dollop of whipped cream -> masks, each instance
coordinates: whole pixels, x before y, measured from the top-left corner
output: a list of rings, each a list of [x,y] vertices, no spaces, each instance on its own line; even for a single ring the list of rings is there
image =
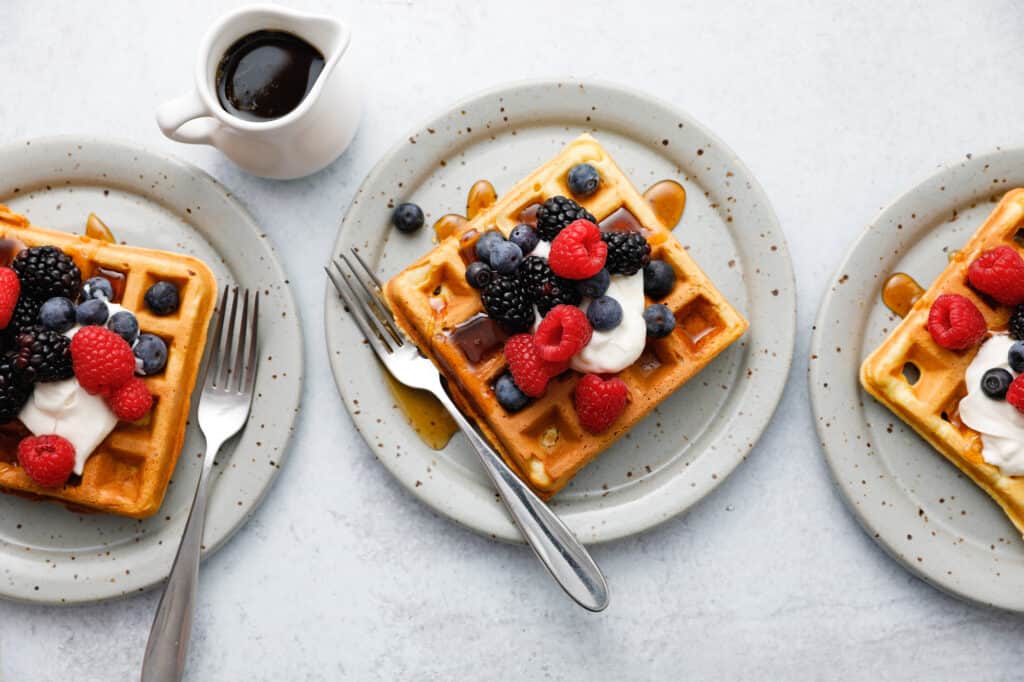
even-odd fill
[[[35,435],[55,434],[66,438],[75,448],[75,460],[74,473],[81,476],[87,459],[117,425],[117,417],[101,397],[89,394],[81,386],[75,377],[61,381],[36,383],[30,398],[19,412],[19,420]],[[125,308],[117,304],[107,302],[109,317]],[[64,334],[71,339],[81,326],[77,324]]]
[[[613,374],[624,370],[638,360],[646,345],[646,325],[643,319],[644,303],[643,276],[642,270],[630,276],[612,275],[606,295],[616,300],[622,308],[622,322],[613,329],[606,331],[594,331],[589,343],[570,360],[571,368],[582,373]],[[541,240],[530,254],[547,259],[550,252],[550,242]],[[542,319],[540,312],[535,310],[534,332]],[[585,313],[589,306],[590,298],[585,298],[579,306]]]
[[[966,370],[965,377],[968,393],[959,403],[959,415],[964,424],[982,435],[982,458],[989,464],[999,467],[1004,474],[1012,476],[1024,476],[1024,415],[1006,400],[995,400],[985,395],[981,387],[982,376],[990,369],[1003,368],[1015,375],[1008,363],[1008,351],[1015,341],[1005,334],[995,334],[985,341]]]

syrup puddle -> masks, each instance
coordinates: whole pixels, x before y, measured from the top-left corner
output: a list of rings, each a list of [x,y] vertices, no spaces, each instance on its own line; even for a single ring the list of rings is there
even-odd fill
[[[388,385],[397,405],[405,415],[409,423],[427,446],[435,450],[440,450],[445,447],[458,428],[456,424],[448,412],[434,396],[425,391],[408,387],[394,379],[388,372],[384,372]]]
[[[885,282],[882,289],[882,301],[892,312],[902,318],[906,316],[916,302],[923,294],[925,290],[910,276],[905,273],[898,272],[890,276]]]

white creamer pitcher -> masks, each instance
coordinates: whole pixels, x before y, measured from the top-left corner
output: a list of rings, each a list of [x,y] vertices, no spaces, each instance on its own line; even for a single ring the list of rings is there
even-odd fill
[[[343,58],[351,40],[351,33],[347,26],[331,17],[310,15],[271,5],[243,7],[221,18],[205,36],[200,46],[195,71],[195,88],[193,92],[165,103],[158,108],[156,118],[161,131],[169,138],[184,143],[213,145],[248,173],[268,178],[287,179],[305,176],[320,170],[341,155],[350,143],[358,126],[362,108],[361,93],[350,64],[344,63]],[[242,37],[260,30],[284,31],[307,41],[324,55],[324,66],[314,85],[297,107],[282,117],[265,121],[246,120],[228,113],[218,101],[216,80],[218,65],[228,49]]]

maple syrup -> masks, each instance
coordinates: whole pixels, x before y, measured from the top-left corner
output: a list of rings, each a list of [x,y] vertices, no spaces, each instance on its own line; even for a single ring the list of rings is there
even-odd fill
[[[496,191],[492,183],[486,180],[478,180],[471,187],[468,193],[467,200],[466,218],[472,219],[495,203],[497,199]]]
[[[469,221],[466,217],[461,215],[452,213],[453,214],[447,214],[438,219],[434,224],[434,230],[438,241],[441,241],[460,232],[463,227]]]
[[[106,279],[111,284],[113,291],[113,298],[112,303],[116,303],[120,301],[123,295],[126,281],[126,277],[124,273],[106,268],[102,267],[98,267],[92,275]]]
[[[599,226],[602,232],[607,231],[633,231],[646,234],[648,231],[640,222],[634,214],[625,207],[621,207],[607,216],[604,220],[600,221]]]
[[[652,207],[656,216],[663,226],[670,230],[674,228],[680,220],[686,204],[686,192],[684,187],[675,180],[666,179],[653,184],[642,194]]]
[[[458,428],[452,417],[436,398],[427,391],[411,388],[396,381],[389,373],[385,372],[385,377],[397,405],[404,414],[414,430],[431,449],[440,450],[445,447]]]
[[[20,240],[4,238],[0,240],[0,266],[5,267],[9,267],[19,252],[26,248],[26,244]]]
[[[533,227],[537,227],[537,213],[542,204],[538,203],[533,203],[522,209],[517,217],[518,224],[525,224]]]
[[[86,221],[85,232],[86,236],[103,241],[114,243],[115,239],[109,227],[94,213],[90,213]]]
[[[885,282],[882,288],[882,301],[890,310],[901,318],[906,316],[916,302],[923,294],[925,290],[911,277],[905,273],[898,272],[890,276]]]
[[[495,321],[484,313],[480,313],[467,321],[457,326],[450,336],[450,341],[459,348],[470,363],[477,364],[491,356],[502,347],[507,337]]]

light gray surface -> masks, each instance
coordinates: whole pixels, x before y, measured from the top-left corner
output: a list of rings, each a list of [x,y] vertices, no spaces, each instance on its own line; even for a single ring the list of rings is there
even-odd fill
[[[809,327],[820,297],[840,255],[880,208],[945,160],[1019,141],[1023,95],[1013,77],[1024,58],[1019,9],[1011,2],[865,3],[838,10],[786,2],[749,2],[640,10],[638,5],[596,1],[552,17],[553,3],[386,3],[362,0],[335,9],[356,28],[353,52],[369,82],[365,124],[346,157],[305,182],[277,183],[243,176],[211,150],[178,146],[161,139],[151,116],[156,103],[187,88],[196,41],[219,10],[198,2],[93,5],[6,3],[0,54],[0,134],[6,139],[63,132],[115,134],[179,154],[207,169],[236,192],[278,244],[304,315],[308,383],[294,448],[272,492],[250,523],[205,566],[190,667],[191,679],[456,679],[461,678],[616,679],[749,677],[1010,678],[1019,667],[1020,619],[955,601],[912,577],[865,536],[833,491],[812,427],[804,375]],[[327,371],[322,328],[320,258],[333,240],[340,214],[373,162],[416,121],[473,91],[514,78],[567,74],[630,83],[680,105],[727,141],[763,184],[790,239],[801,297],[796,364],[775,422],[744,465],[690,514],[638,538],[598,547],[594,553],[616,588],[614,606],[597,617],[567,603],[524,548],[494,544],[429,513],[394,482],[354,432]],[[111,604],[62,610],[0,603],[0,669],[3,679],[131,679],[136,675],[156,597],[154,593]]]

